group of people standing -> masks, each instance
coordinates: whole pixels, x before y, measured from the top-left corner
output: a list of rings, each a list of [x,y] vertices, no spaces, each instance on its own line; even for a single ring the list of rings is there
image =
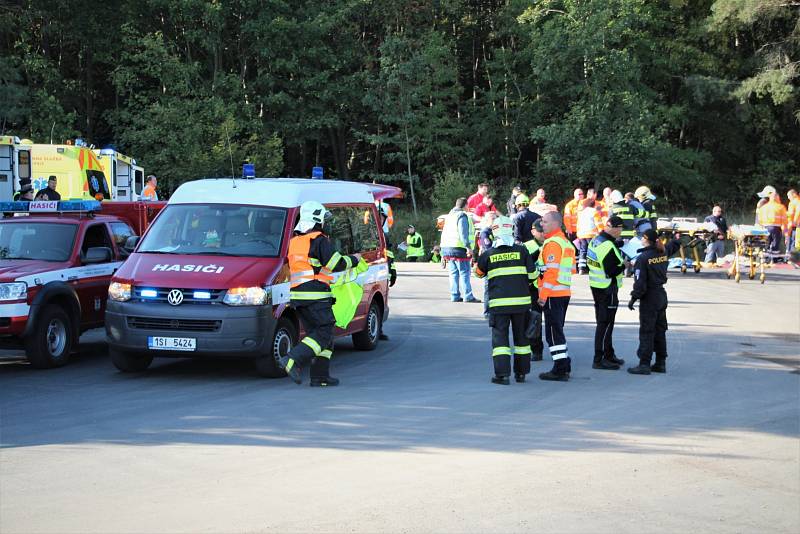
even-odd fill
[[[769,233],[767,249],[770,261],[781,255],[781,240],[784,239],[786,252],[800,251],[800,237],[797,230],[800,225],[800,197],[795,189],[790,189],[787,194],[788,200],[788,207],[783,205],[780,196],[774,187],[768,185],[758,194],[760,198],[755,211],[755,223],[766,228]]]
[[[613,332],[625,270],[625,261],[620,249],[625,240],[638,235],[642,242],[632,269],[636,277],[628,306],[631,310],[639,301],[640,321],[638,363],[627,370],[632,374],[666,373],[667,296],[664,289],[669,257],[680,247],[677,241],[662,244],[655,229],[656,212],[651,191],[644,186],[627,198],[618,191],[609,190],[598,200],[593,191],[575,190],[573,200],[564,207],[564,215],[547,203],[544,190],[539,190],[533,202],[516,187],[507,205],[510,216],[486,213],[482,218],[483,228],[479,235],[480,250],[475,267],[476,276],[486,279],[486,313],[492,333],[493,383],[509,385],[512,371],[516,382],[524,382],[532,362],[542,360],[545,339],[553,362],[551,370],[539,374],[541,380],[568,381],[572,371],[569,347],[564,331],[574,272],[588,273],[594,302],[596,322],[593,369],[617,370],[625,363],[614,351]],[[450,267],[451,301],[481,302],[473,296],[469,278],[469,265],[476,242],[474,212],[469,210],[469,200],[460,197],[446,218],[442,234],[442,252]],[[480,205],[487,205],[488,191],[478,190]]]

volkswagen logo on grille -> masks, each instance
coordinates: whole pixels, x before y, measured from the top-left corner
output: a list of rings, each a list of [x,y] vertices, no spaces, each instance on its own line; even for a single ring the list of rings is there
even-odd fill
[[[181,290],[173,289],[168,294],[167,298],[167,302],[171,305],[176,306],[180,305],[183,302],[184,296]]]

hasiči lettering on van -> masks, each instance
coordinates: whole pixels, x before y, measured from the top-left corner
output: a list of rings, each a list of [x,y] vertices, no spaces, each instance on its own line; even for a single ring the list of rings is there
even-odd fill
[[[218,274],[223,272],[224,266],[218,266],[214,264],[208,265],[195,265],[189,264],[185,265],[173,264],[156,264],[152,269],[152,271],[170,272],[193,272],[214,273]]]

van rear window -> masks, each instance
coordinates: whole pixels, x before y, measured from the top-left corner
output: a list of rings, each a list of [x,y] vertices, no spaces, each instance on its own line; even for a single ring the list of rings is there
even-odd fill
[[[277,257],[281,248],[287,214],[285,209],[247,206],[215,205],[168,205],[160,216],[154,222],[137,251],[146,253],[264,257]]]

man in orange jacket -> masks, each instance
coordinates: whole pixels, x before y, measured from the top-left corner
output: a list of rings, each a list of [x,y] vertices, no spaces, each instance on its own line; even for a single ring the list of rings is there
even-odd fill
[[[573,242],[576,238],[578,216],[578,212],[584,197],[584,193],[582,189],[579,188],[574,190],[573,199],[565,205],[563,213],[563,220],[566,231],[566,238]]]
[[[539,375],[540,379],[551,381],[568,381],[571,370],[571,362],[563,329],[567,310],[571,295],[571,284],[575,261],[575,250],[572,244],[561,230],[562,218],[558,212],[549,212],[542,218],[542,225],[545,236],[545,240],[537,262],[539,269],[543,274],[540,285],[538,303],[544,314],[546,339],[553,362],[552,370]]]
[[[780,247],[781,235],[785,233],[788,228],[787,219],[787,210],[780,202],[775,188],[771,186],[767,186],[757,195],[761,198],[769,198],[768,202],[758,209],[758,222],[769,231],[769,237],[767,251],[770,256],[769,261],[771,262],[774,258],[780,254]]]

